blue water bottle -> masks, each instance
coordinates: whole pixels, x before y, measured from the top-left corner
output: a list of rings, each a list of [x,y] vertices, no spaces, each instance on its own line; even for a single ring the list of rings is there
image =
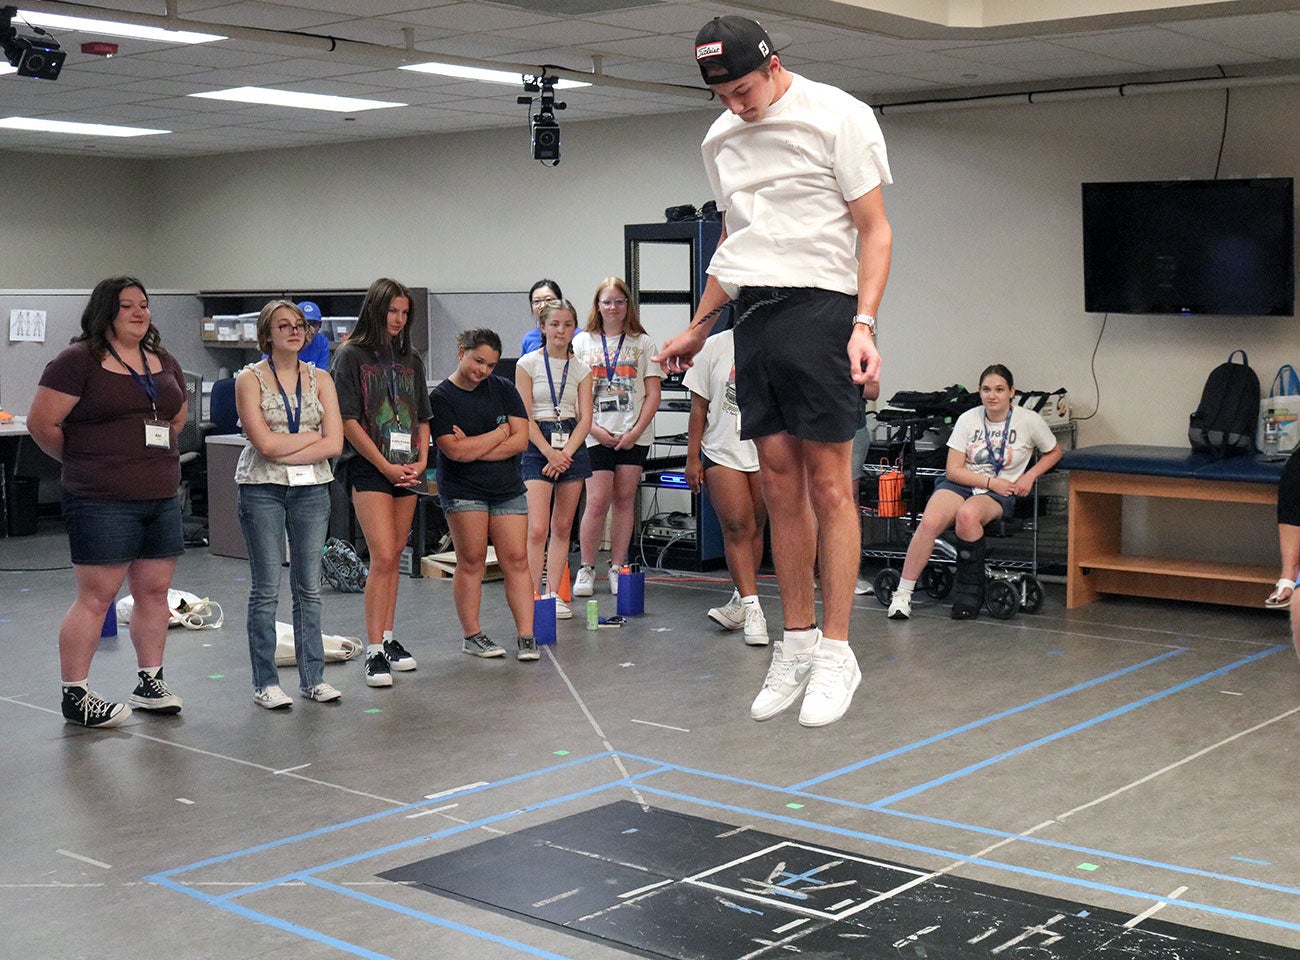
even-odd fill
[[[618,586],[617,611],[620,616],[638,616],[644,614],[644,574],[641,570],[639,564],[632,564],[623,567],[618,576]]]
[[[539,645],[555,644],[557,639],[556,612],[556,597],[553,594],[534,599],[534,638]]]

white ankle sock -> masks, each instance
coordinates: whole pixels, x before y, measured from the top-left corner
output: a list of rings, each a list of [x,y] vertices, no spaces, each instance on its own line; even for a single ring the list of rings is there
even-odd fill
[[[388,642],[393,640],[393,632],[390,628],[389,630],[383,630],[383,642]]]
[[[757,595],[751,595],[749,596],[741,597],[740,600],[743,605],[759,605],[759,599]]]
[[[817,646],[820,634],[816,627],[804,630],[783,630],[783,651],[787,657],[795,654],[812,652]]]
[[[847,659],[851,654],[851,650],[846,640],[837,640],[831,639],[823,635],[821,639],[821,643],[818,649],[818,654],[823,654],[841,659]]]
[[[382,643],[368,643],[366,647],[366,655],[369,656],[375,654],[383,654],[383,647]]]

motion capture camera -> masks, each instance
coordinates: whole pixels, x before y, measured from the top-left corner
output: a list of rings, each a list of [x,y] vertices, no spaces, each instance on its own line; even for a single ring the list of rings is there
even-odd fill
[[[58,42],[48,35],[19,35],[12,25],[12,18],[18,14],[15,7],[7,6],[0,9],[0,46],[9,64],[17,69],[17,76],[53,81],[58,78],[66,57]]]
[[[558,163],[560,159],[561,138],[559,123],[551,116],[544,116],[540,115],[534,119],[532,127],[532,143],[533,159],[540,161],[551,161]]]
[[[525,94],[534,94],[539,96],[521,96],[516,99],[519,104],[531,106],[536,98],[539,102],[538,112],[532,116],[530,127],[533,159],[555,166],[559,164],[561,143],[560,126],[553,113],[557,110],[564,110],[567,104],[555,100],[554,89],[559,77],[543,75],[539,78],[525,78],[524,87]]]

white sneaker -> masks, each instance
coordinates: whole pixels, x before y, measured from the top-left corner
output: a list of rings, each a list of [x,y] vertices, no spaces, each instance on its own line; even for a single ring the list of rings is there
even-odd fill
[[[807,682],[812,665],[812,653],[797,654],[788,659],[784,655],[783,640],[773,643],[773,656],[764,684],[751,706],[751,717],[756,720],[767,720],[785,710],[802,692]]]
[[[290,706],[293,702],[292,698],[285,694],[279,686],[273,684],[262,688],[258,688],[253,691],[253,699],[258,705],[267,709],[276,709]]]
[[[871,581],[863,579],[857,579],[854,591],[855,595],[864,596],[874,596],[874,587]]]
[[[818,651],[811,657],[812,665],[799,718],[800,724],[807,727],[817,727],[827,725],[840,719],[848,709],[854,693],[861,681],[861,672],[851,650],[845,659]]]
[[[611,565],[608,574],[608,578],[610,594],[614,596],[618,596],[618,581],[619,573],[617,568]]]
[[[594,587],[594,566],[584,564],[579,567],[572,586],[572,595],[576,597],[589,597],[593,595]]]
[[[726,630],[738,630],[746,624],[746,612],[741,600],[738,590],[734,590],[731,598],[725,605],[709,609],[707,613],[708,618]]]
[[[911,610],[911,595],[901,593],[896,591],[892,597],[887,616],[891,620],[906,620],[910,618]]]
[[[768,646],[769,640],[765,616],[761,608],[757,603],[742,605],[745,613],[744,626],[744,639],[746,644],[752,646]]]
[[[330,702],[340,700],[342,696],[341,692],[327,682],[321,682],[310,688],[301,688],[300,693],[306,699],[322,702]]]
[[[556,620],[572,619],[572,611],[570,605],[558,597],[555,596]]]

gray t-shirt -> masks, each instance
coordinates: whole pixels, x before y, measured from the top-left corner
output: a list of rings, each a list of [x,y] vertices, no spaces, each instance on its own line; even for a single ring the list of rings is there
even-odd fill
[[[419,452],[414,449],[416,425],[432,418],[423,365],[417,352],[411,351],[405,355],[378,355],[349,342],[336,351],[330,371],[334,379],[342,420],[356,420],[391,463],[413,463],[419,459]],[[409,452],[398,452],[391,449],[388,437],[397,431],[410,435],[411,444]],[[349,462],[360,455],[350,443],[345,443],[340,463]]]

